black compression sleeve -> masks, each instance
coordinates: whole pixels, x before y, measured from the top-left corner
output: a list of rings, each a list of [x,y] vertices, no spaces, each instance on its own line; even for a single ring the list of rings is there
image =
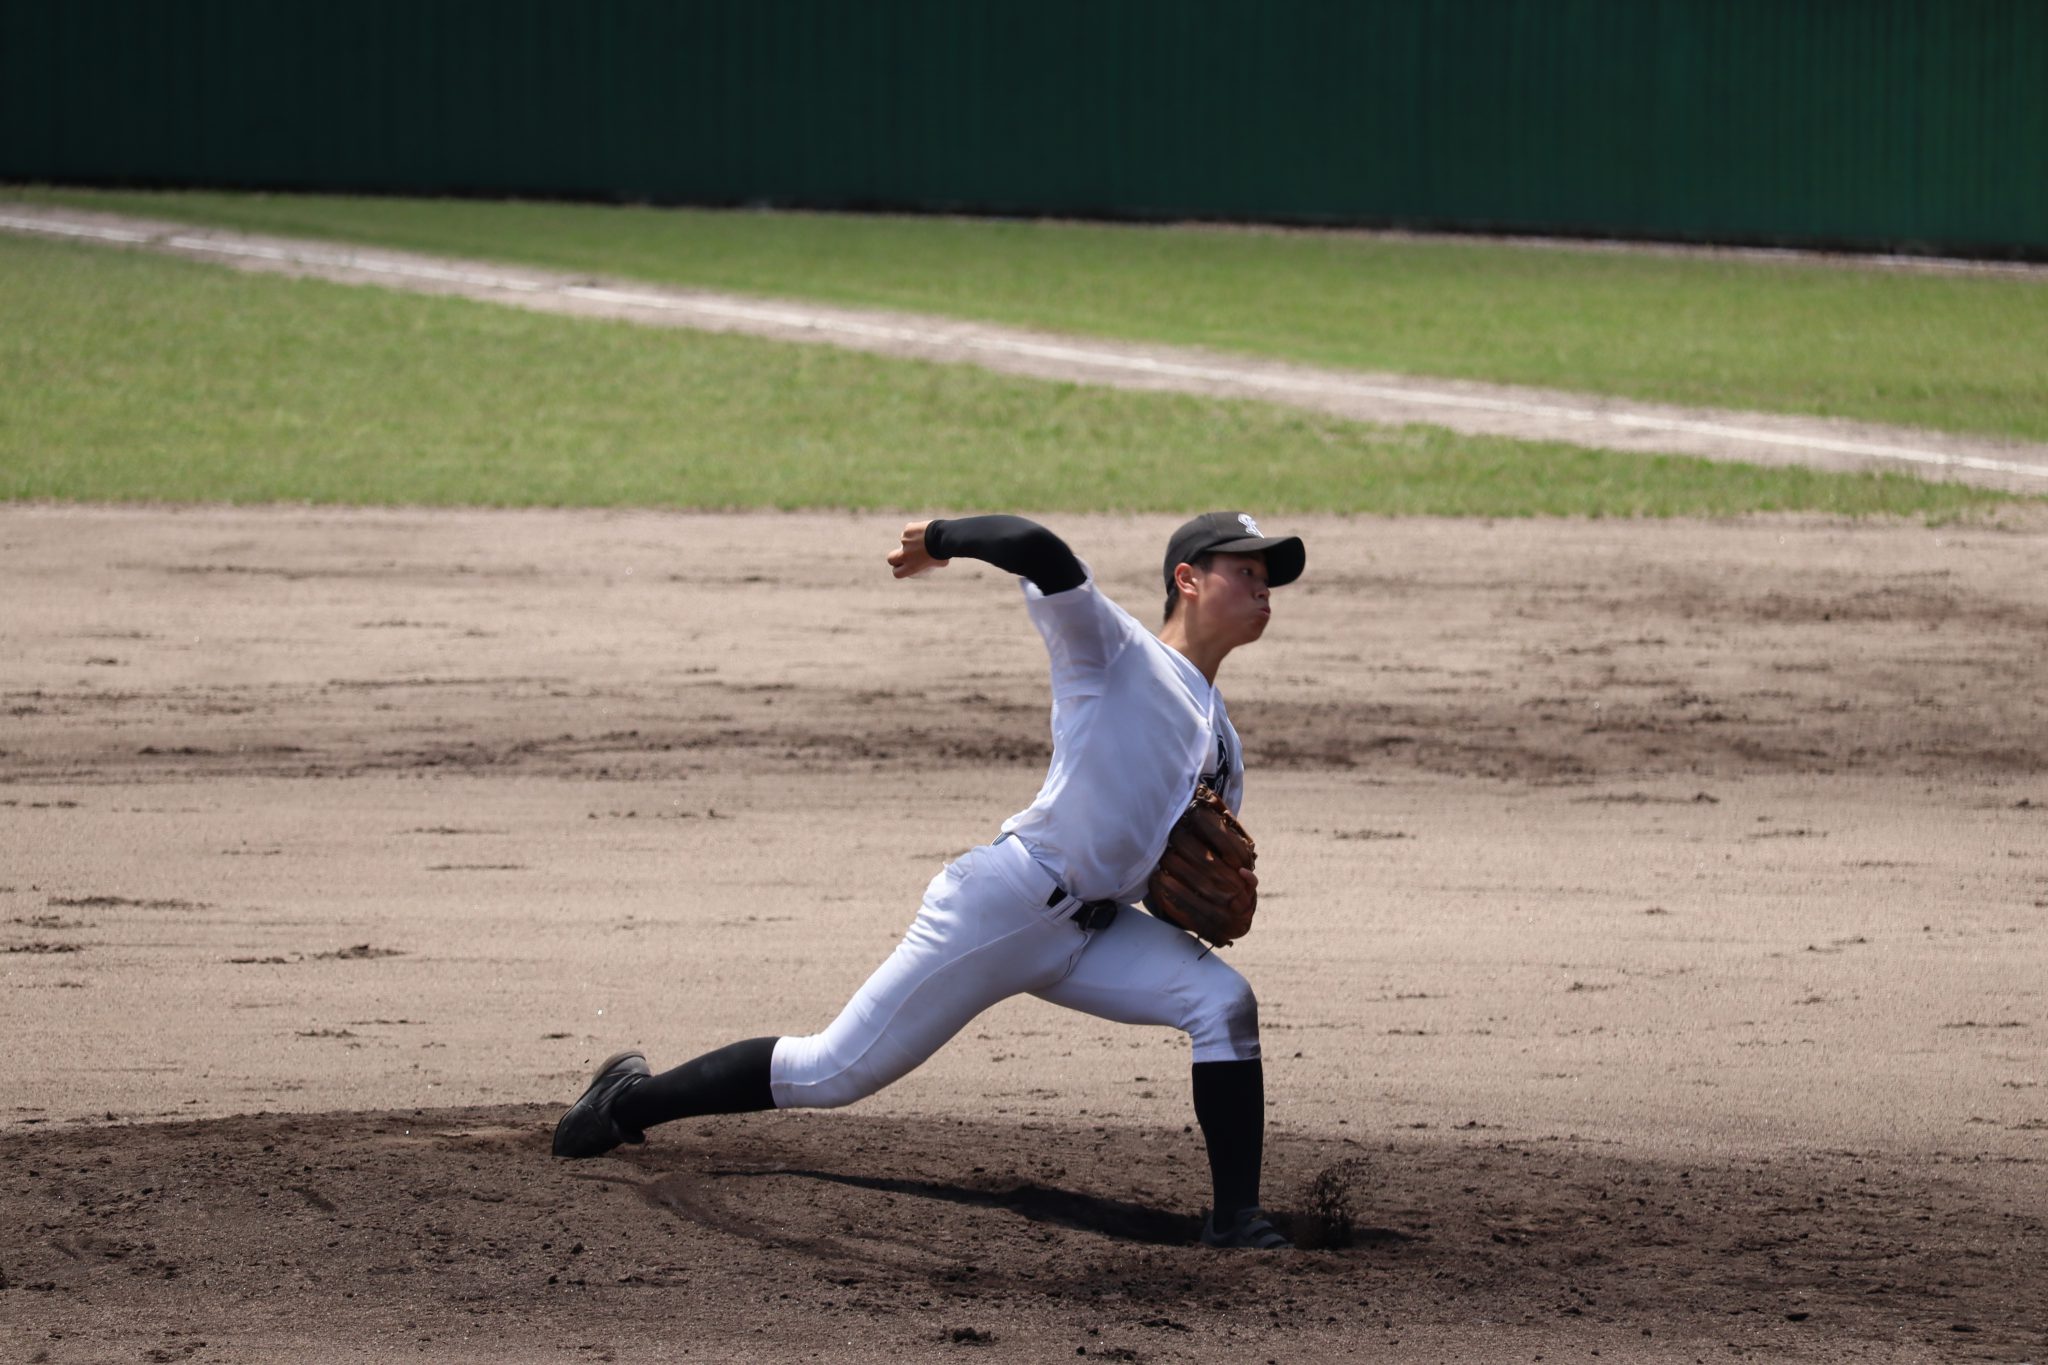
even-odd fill
[[[935,559],[970,558],[985,561],[1004,571],[1031,579],[1041,592],[1048,595],[1078,587],[1087,579],[1085,570],[1068,546],[1051,530],[1022,517],[1002,514],[930,521],[925,530],[925,548]]]

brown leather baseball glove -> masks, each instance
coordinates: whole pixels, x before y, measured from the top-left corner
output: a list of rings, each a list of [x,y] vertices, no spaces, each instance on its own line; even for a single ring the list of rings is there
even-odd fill
[[[1188,807],[1171,830],[1166,847],[1149,880],[1144,903],[1152,913],[1221,949],[1248,932],[1257,907],[1256,842],[1215,791],[1200,783]]]

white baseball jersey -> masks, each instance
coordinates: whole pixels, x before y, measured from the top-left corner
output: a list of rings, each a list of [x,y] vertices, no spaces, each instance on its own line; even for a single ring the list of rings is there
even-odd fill
[[[1047,596],[1023,578],[1027,608],[1052,657],[1054,755],[1044,785],[1031,805],[1003,825],[1006,839],[968,851],[931,880],[915,920],[893,952],[822,1032],[779,1038],[772,1053],[769,1085],[777,1107],[834,1107],[868,1096],[914,1069],[988,1006],[1021,992],[1108,1020],[1179,1028],[1191,1038],[1193,1062],[1248,1061],[1260,1056],[1256,999],[1242,976],[1192,936],[1150,915],[1126,909],[1103,927],[1082,929],[1054,885],[1084,900],[1137,901],[1199,774],[1236,809],[1242,798],[1241,748],[1216,690],[1191,663],[1099,592],[1090,575],[1080,586]]]
[[[1046,643],[1051,662],[1053,753],[1046,780],[1030,806],[1004,823],[1002,832],[1019,839],[1067,891],[1084,900],[1138,901],[1174,825],[1202,779],[1234,810],[1241,810],[1243,788],[1241,746],[1219,692],[1183,654],[1166,644],[1098,589],[1091,573],[1080,586],[1047,596],[1028,578],[1019,580],[1031,619]]]

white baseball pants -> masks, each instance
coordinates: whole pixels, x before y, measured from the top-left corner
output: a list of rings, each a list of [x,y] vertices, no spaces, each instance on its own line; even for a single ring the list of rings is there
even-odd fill
[[[778,1108],[842,1106],[873,1094],[920,1065],[981,1012],[1001,1000],[1021,992],[1115,1022],[1175,1026],[1191,1036],[1194,1062],[1249,1060],[1259,1057],[1256,999],[1242,976],[1189,935],[1132,907],[1121,908],[1107,928],[1087,932],[1046,905],[1057,883],[1016,838],[972,850],[947,866],[927,887],[919,914],[901,942],[823,1033],[782,1037],[774,1047],[770,1080]]]

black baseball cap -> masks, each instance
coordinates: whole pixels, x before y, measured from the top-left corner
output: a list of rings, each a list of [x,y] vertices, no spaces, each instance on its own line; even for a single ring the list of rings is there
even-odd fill
[[[1164,565],[1165,586],[1172,592],[1174,570],[1180,563],[1191,562],[1201,555],[1214,552],[1239,553],[1264,552],[1269,586],[1278,587],[1298,579],[1305,565],[1305,547],[1300,537],[1265,537],[1255,519],[1248,512],[1220,511],[1201,514],[1180,527],[1169,540]]]

